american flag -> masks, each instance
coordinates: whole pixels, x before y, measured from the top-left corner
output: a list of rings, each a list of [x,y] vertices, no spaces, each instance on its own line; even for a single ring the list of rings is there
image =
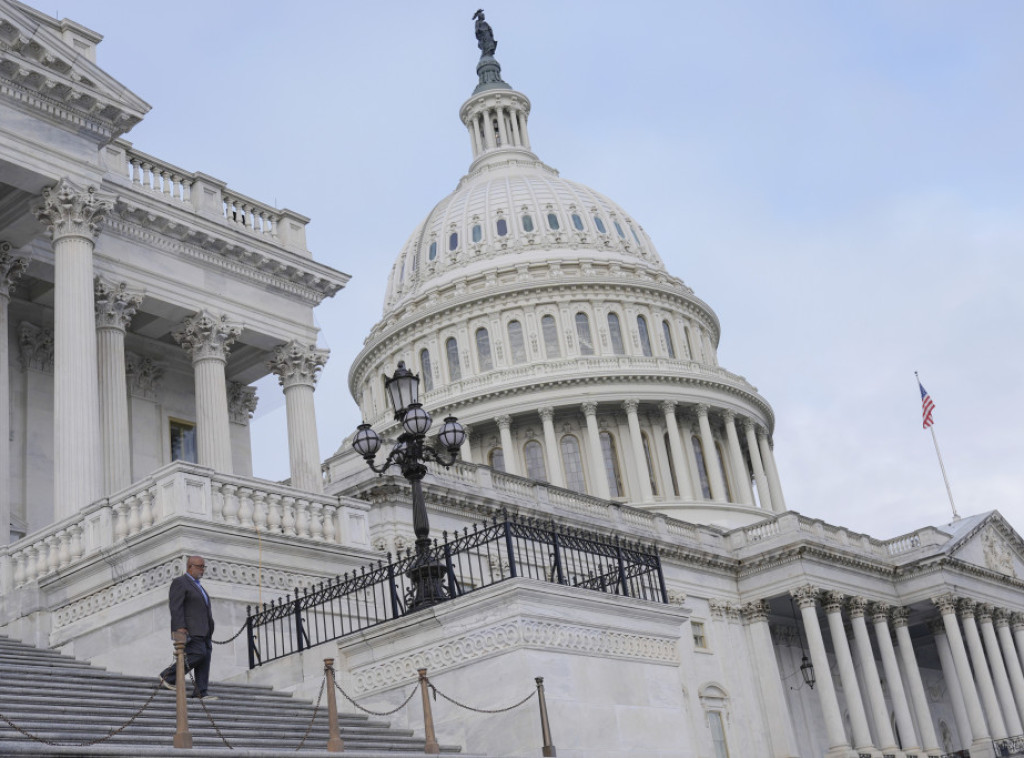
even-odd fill
[[[929,429],[934,423],[932,415],[935,405],[930,396],[919,380],[919,386],[922,398],[923,429]]]

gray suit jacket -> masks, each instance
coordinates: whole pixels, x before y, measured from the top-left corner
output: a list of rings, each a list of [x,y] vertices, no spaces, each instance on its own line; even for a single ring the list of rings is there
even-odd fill
[[[183,574],[172,581],[169,591],[169,607],[172,632],[185,627],[191,636],[210,637],[215,627],[211,609],[199,588],[189,575]]]

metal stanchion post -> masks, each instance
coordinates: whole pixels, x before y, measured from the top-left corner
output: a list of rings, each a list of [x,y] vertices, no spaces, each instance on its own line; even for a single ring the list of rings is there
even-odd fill
[[[192,737],[189,731],[185,690],[185,642],[181,640],[175,640],[174,645],[176,661],[176,730],[173,741],[173,748],[191,749],[193,745]]]
[[[329,737],[327,747],[327,752],[344,752],[344,744],[341,738],[338,719],[338,713],[335,689],[335,673],[333,667],[334,659],[327,657],[324,661],[328,702]]]
[[[537,686],[540,714],[543,746],[542,747],[542,754],[545,758],[557,756],[556,749],[552,742],[543,683],[543,677],[536,677],[535,680]]]
[[[423,668],[418,670],[422,699],[424,717],[425,735],[425,743],[424,752],[428,754],[439,754],[440,748],[436,739],[428,690],[427,669]]]

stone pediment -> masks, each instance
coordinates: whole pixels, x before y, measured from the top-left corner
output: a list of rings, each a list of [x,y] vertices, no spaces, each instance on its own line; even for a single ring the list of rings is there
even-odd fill
[[[101,37],[70,21],[57,21],[11,0],[0,0],[0,98],[38,117],[81,133],[90,133],[105,143],[126,132],[142,119],[150,106],[98,67],[91,59],[92,48]],[[76,41],[83,49],[76,49]]]
[[[976,524],[967,524],[963,534],[955,535],[946,549],[948,555],[957,559],[1009,577],[1024,579],[1024,540],[1012,528],[998,512],[994,511],[979,518]]]

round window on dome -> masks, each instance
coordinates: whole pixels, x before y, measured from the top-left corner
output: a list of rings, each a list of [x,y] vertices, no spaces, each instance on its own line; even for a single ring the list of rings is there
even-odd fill
[[[437,253],[437,243],[438,242],[434,241],[430,244],[428,256],[431,261],[435,260]]]
[[[458,234],[453,232],[450,236],[449,241],[449,250],[454,251],[458,248]]]
[[[620,238],[625,238],[625,235],[623,229],[617,221],[613,221],[614,225],[617,232]]]
[[[551,230],[556,231],[560,228],[558,219],[557,215],[553,213],[549,213],[547,216],[547,221],[548,225]]]
[[[522,224],[524,232],[530,233],[534,231],[534,226],[531,215],[526,215],[522,216]]]
[[[506,220],[502,218],[497,220],[496,227],[497,232],[498,236],[503,237],[507,235],[508,231],[508,226]]]
[[[571,214],[571,220],[574,227],[579,231],[584,231],[584,226],[581,217],[577,214]]]

